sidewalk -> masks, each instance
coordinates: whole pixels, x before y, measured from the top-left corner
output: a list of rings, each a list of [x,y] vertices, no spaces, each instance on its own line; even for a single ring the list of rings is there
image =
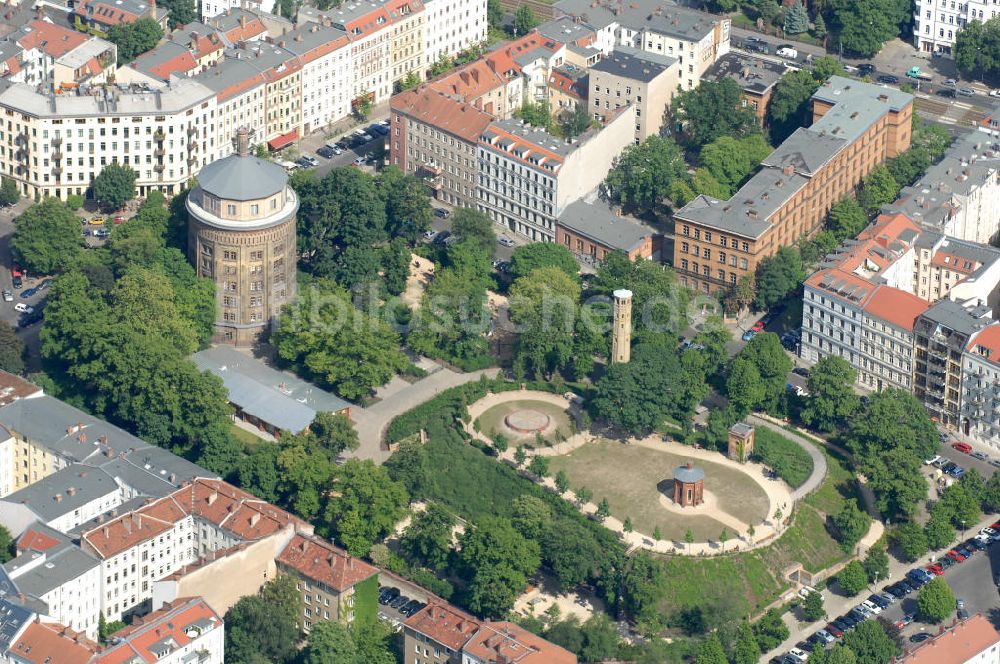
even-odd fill
[[[869,594],[890,585],[905,576],[906,572],[915,567],[924,567],[930,563],[932,558],[940,558],[942,551],[929,553],[913,563],[900,562],[890,555],[888,580],[879,582],[876,586],[869,586],[869,590],[854,597],[845,597],[834,594],[828,589],[821,589],[827,618],[811,623],[800,623],[791,610],[782,617],[792,634],[779,647],[763,656],[762,661],[772,656],[784,653],[825,625],[832,619],[847,612],[852,608],[866,599]],[[983,518],[977,525],[968,527],[968,532],[974,533],[998,520],[995,514]]]

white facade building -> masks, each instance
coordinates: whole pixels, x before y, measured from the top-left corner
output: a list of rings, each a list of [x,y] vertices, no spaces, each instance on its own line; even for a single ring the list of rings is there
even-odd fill
[[[273,13],[275,8],[275,4],[274,0],[202,0],[198,3],[201,17],[203,21],[225,13],[232,9],[245,9],[257,12]]]
[[[487,0],[425,0],[424,5],[425,16],[423,65],[428,68],[444,56],[451,57],[468,49],[472,46],[487,41]]]
[[[310,22],[285,35],[284,42],[287,49],[297,55],[302,62],[302,113],[303,135],[321,129],[351,114],[354,65],[351,44],[345,32],[332,26],[325,18],[322,23]]]

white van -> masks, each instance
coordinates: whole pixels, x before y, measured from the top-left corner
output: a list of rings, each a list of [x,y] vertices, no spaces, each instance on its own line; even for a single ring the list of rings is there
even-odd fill
[[[793,60],[797,59],[798,53],[796,49],[789,47],[782,47],[777,50],[776,53],[778,56]]]

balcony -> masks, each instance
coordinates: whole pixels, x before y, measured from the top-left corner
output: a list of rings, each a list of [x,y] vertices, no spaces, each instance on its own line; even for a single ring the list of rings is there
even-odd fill
[[[61,146],[63,140],[61,136],[56,136],[51,139],[50,143],[53,147],[57,147]]]
[[[59,161],[63,158],[63,154],[62,151],[57,149],[53,154],[52,157],[54,161]]]
[[[198,160],[196,156],[194,155],[190,155],[187,160],[187,163],[191,166],[192,166],[196,165]]]
[[[161,130],[157,130],[154,134],[154,140],[158,142],[162,142],[165,138],[165,133]]]
[[[52,172],[57,178],[60,177],[63,170],[61,166],[57,165],[56,165],[52,168]]]
[[[193,126],[192,126],[188,128],[187,132],[188,136],[191,136],[197,134],[197,128]]]
[[[154,150],[154,156],[157,158],[161,158],[164,156],[165,152],[164,148],[160,147],[159,147]]]
[[[188,142],[187,147],[188,151],[192,151],[197,149],[198,145],[199,144],[195,141],[193,140]]]
[[[153,170],[158,173],[162,173],[164,169],[164,165],[160,163],[158,163],[154,165]]]

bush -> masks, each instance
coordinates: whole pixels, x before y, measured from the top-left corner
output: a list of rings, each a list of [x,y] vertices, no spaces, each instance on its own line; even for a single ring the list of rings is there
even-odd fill
[[[66,205],[70,210],[75,211],[80,209],[84,205],[84,200],[82,196],[74,194],[67,196]]]
[[[774,469],[778,476],[794,488],[798,488],[808,479],[813,469],[813,462],[807,451],[794,442],[766,428],[757,427],[754,434],[754,456],[766,465]]]

